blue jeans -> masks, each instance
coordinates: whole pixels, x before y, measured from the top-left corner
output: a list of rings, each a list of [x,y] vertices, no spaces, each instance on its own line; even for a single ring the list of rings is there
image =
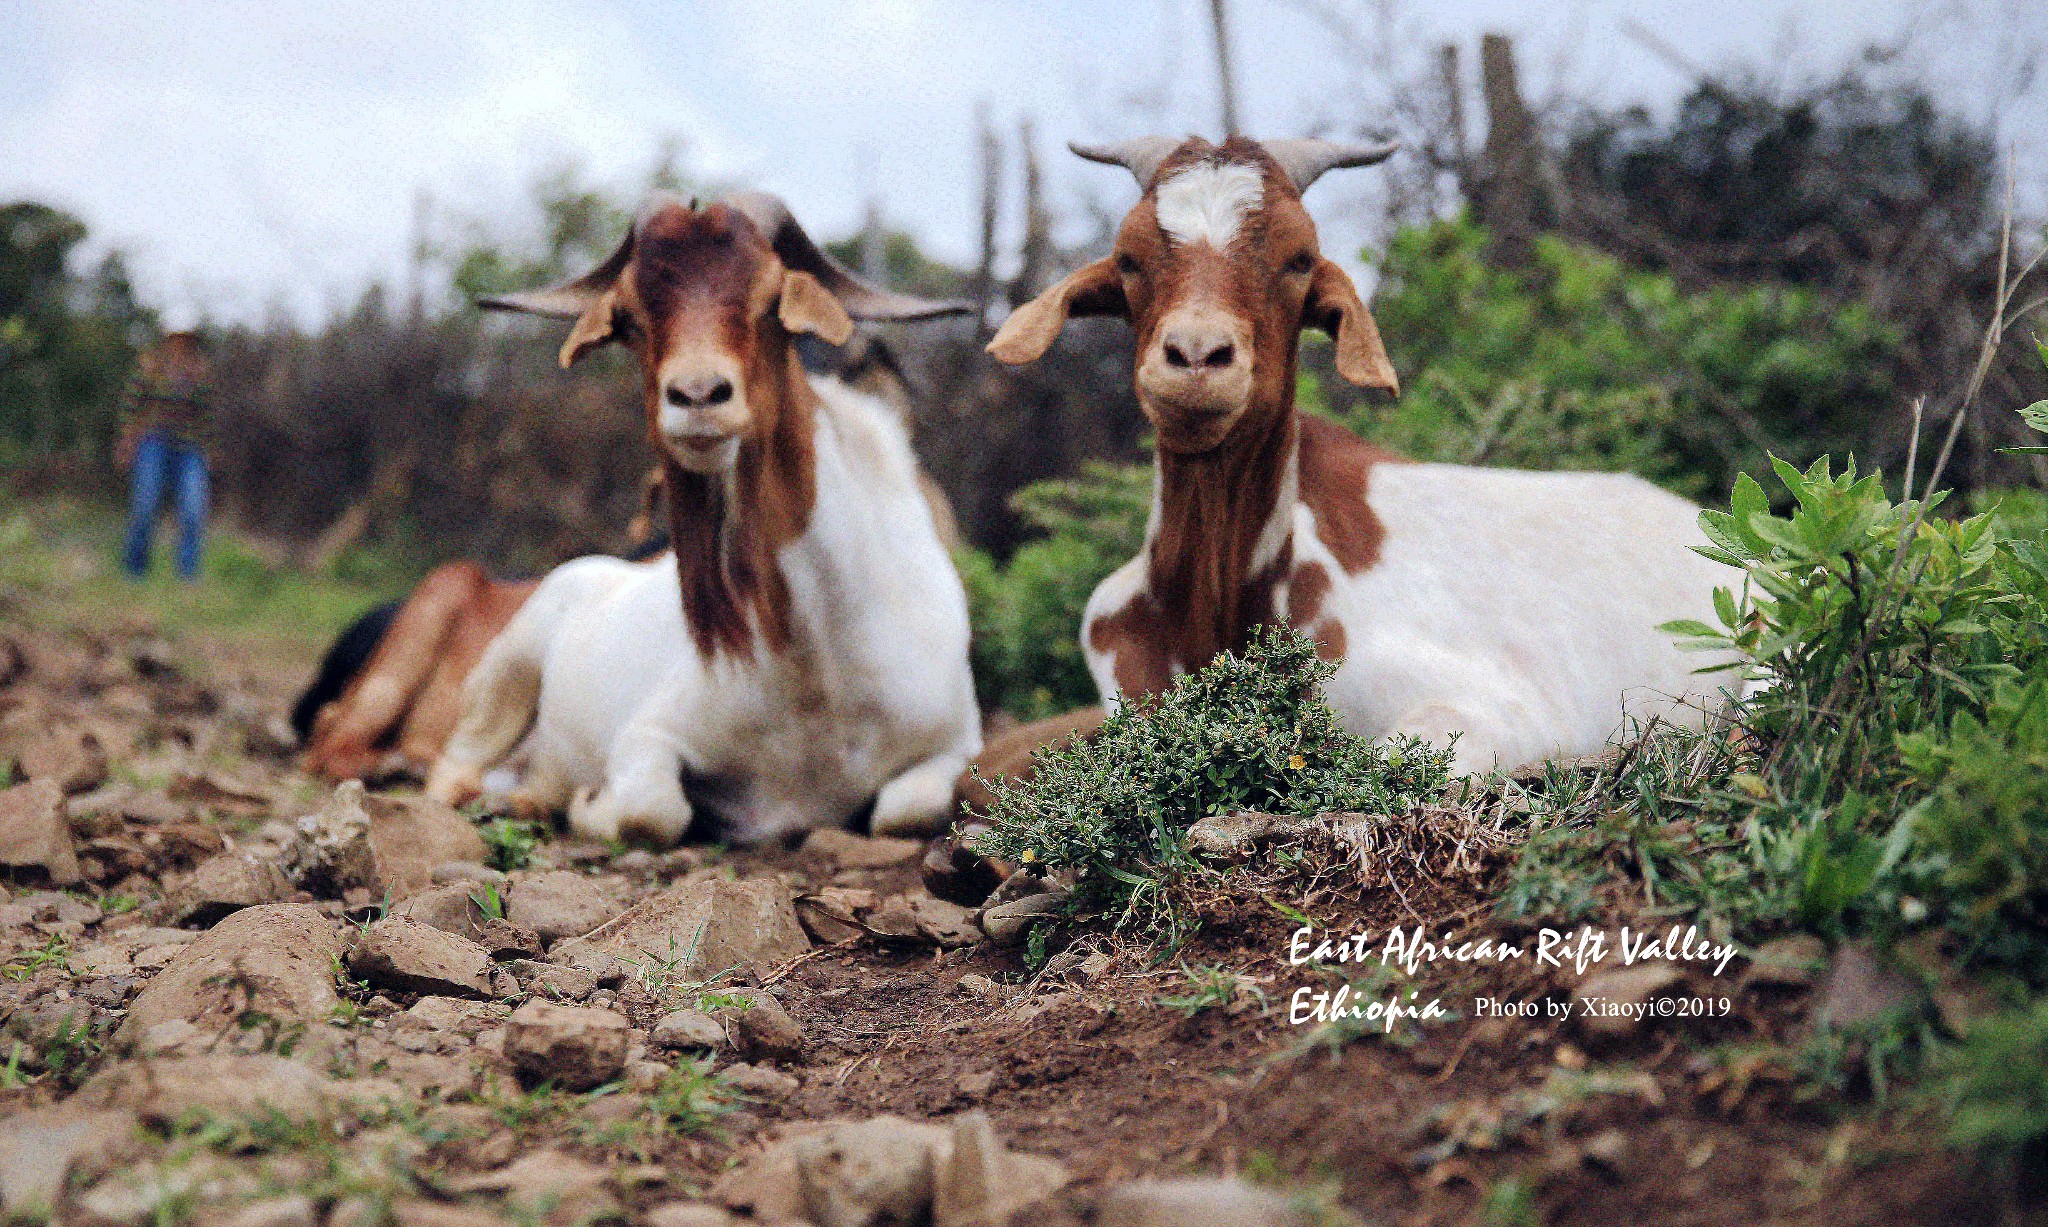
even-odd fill
[[[131,577],[140,578],[148,571],[152,538],[161,504],[167,491],[174,493],[180,535],[176,563],[177,575],[189,581],[197,578],[203,530],[208,513],[209,483],[205,454],[202,448],[159,431],[150,431],[139,440],[132,468],[131,512],[123,558],[124,567]]]

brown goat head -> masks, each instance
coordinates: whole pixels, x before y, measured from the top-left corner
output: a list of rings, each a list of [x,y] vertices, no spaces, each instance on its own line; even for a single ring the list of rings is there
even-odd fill
[[[1137,332],[1136,390],[1165,450],[1189,455],[1214,450],[1248,418],[1281,411],[1290,403],[1299,330],[1313,326],[1335,337],[1338,372],[1355,384],[1394,393],[1398,385],[1372,319],[1344,270],[1320,254],[1315,225],[1301,204],[1301,192],[1328,168],[1372,164],[1393,153],[1393,145],[1350,146],[1315,140],[1258,141],[1238,136],[1218,147],[1194,136],[1181,142],[1151,137],[1101,149],[1073,147],[1081,157],[1126,166],[1145,192],[1124,220],[1110,256],[1080,269],[1011,315],[988,347],[1006,364],[1033,361],[1048,349],[1070,316],[1122,315]]]
[[[650,439],[657,450],[687,472],[730,472],[746,440],[772,437],[788,407],[790,381],[801,378],[791,335],[808,331],[835,345],[847,342],[855,320],[910,320],[967,310],[966,304],[926,300],[877,289],[856,279],[815,245],[776,196],[745,191],[704,207],[666,192],[651,196],[617,250],[592,272],[551,289],[479,299],[480,306],[575,320],[559,356],[564,368],[605,343],[620,342],[639,358]]]

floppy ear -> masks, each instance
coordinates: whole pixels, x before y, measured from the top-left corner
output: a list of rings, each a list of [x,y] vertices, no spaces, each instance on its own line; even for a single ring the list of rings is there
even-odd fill
[[[810,273],[791,268],[785,269],[779,297],[778,316],[784,327],[792,332],[809,332],[836,346],[843,345],[852,337],[853,323],[843,305]]]
[[[1111,257],[1081,267],[1053,287],[1013,311],[987,346],[987,351],[1005,364],[1016,365],[1036,360],[1049,349],[1070,317],[1097,315],[1127,315],[1128,307],[1122,290],[1122,280]]]
[[[476,301],[480,308],[540,315],[548,318],[575,319],[575,323],[559,354],[560,363],[565,369],[593,349],[616,339],[615,312],[617,282],[631,259],[635,242],[635,230],[630,230],[607,260],[586,274],[550,288],[482,297]]]
[[[590,352],[617,339],[615,316],[616,290],[606,290],[580,314],[559,352],[558,359],[562,368],[567,369]]]
[[[1341,376],[1355,385],[1399,396],[1398,378],[1384,348],[1375,322],[1365,307],[1346,272],[1326,258],[1318,261],[1304,309],[1302,324],[1328,333],[1335,341],[1336,368]]]

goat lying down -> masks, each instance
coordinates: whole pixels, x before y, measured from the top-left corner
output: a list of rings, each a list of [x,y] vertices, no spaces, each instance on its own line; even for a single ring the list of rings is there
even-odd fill
[[[871,801],[876,831],[922,832],[945,822],[954,778],[979,745],[964,591],[938,534],[901,417],[880,399],[801,371],[791,333],[804,330],[843,344],[855,318],[916,319],[956,308],[866,288],[816,249],[776,199],[748,192],[705,208],[657,196],[610,261],[570,286],[486,304],[577,318],[563,362],[614,339],[633,349],[642,363],[651,434],[663,456],[674,556],[643,563],[588,557],[555,569],[485,654],[466,686],[463,715],[429,783],[429,793],[454,802],[475,792],[484,773],[530,733],[530,767],[514,802],[528,811],[568,808],[572,825],[587,836],[675,841],[700,813],[716,836],[746,843],[849,820]]]
[[[1398,383],[1373,321],[1344,271],[1321,254],[1300,194],[1328,168],[1372,164],[1393,150],[1319,142],[1146,138],[1077,154],[1130,169],[1143,190],[1109,254],[1014,311],[988,347],[1003,362],[1030,362],[1049,348],[1070,315],[1122,315],[1137,332],[1136,392],[1157,437],[1155,494],[1142,553],[1100,583],[1085,609],[1081,646],[1106,704],[1159,691],[1224,650],[1241,650],[1257,625],[1284,622],[1315,639],[1324,658],[1342,662],[1325,689],[1348,726],[1361,735],[1410,734],[1455,746],[1460,773],[1601,750],[1633,713],[1696,723],[1718,700],[1714,682],[1656,626],[1674,618],[1710,618],[1712,591],[1728,574],[1690,549],[1703,541],[1694,506],[1631,475],[1525,472],[1408,462],[1294,406],[1298,332],[1312,326],[1333,336],[1337,371],[1352,383],[1395,395]]]

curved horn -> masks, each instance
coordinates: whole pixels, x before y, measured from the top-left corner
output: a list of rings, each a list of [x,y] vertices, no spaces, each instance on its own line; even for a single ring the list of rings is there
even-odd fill
[[[850,317],[866,320],[895,321],[915,320],[973,311],[972,304],[958,300],[932,300],[873,287],[852,274],[813,242],[780,198],[764,192],[744,191],[725,197],[722,202],[749,218],[769,240],[776,255],[787,266],[811,274],[837,299]]]
[[[1069,149],[1078,156],[1098,163],[1122,166],[1132,173],[1142,189],[1149,187],[1160,166],[1184,142],[1163,136],[1148,136],[1100,146],[1087,146],[1069,142]]]
[[[1332,169],[1373,165],[1383,161],[1400,148],[1398,140],[1374,144],[1348,144],[1312,138],[1284,138],[1261,141],[1261,145],[1284,171],[1298,192],[1303,192],[1326,172]]]
[[[475,301],[480,308],[530,313],[553,318],[577,319],[613,286],[631,258],[637,222],[610,257],[590,272],[550,288],[482,297]]]

